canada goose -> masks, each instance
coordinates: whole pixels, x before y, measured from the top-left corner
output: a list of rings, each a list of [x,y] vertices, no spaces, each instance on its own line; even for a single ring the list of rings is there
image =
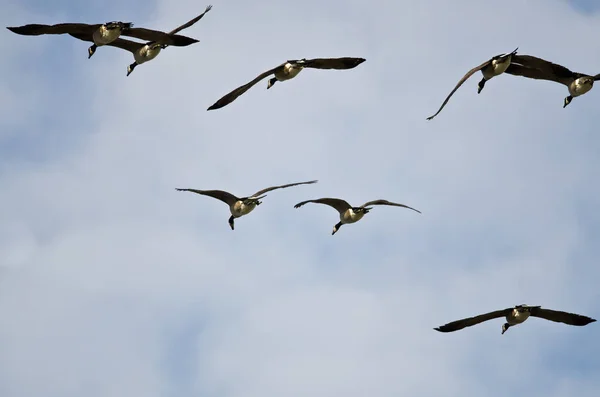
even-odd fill
[[[135,62],[129,65],[127,69],[127,76],[130,75],[137,65],[144,63],[156,58],[162,49],[164,49],[170,45],[169,43],[165,43],[161,40],[150,41],[145,43],[141,43],[119,38],[118,38],[104,45],[117,47],[128,51],[133,54]],[[212,5],[208,5],[202,14],[171,31],[165,34],[172,36],[182,30],[191,26],[201,19],[212,7]],[[70,33],[70,35],[84,41],[92,41],[89,36],[76,33]],[[199,41],[196,39],[186,38],[192,41],[191,44]]]
[[[186,189],[176,188],[177,191],[187,191],[212,197],[222,201],[229,205],[231,216],[228,221],[229,224],[232,230],[234,230],[234,219],[246,215],[255,209],[255,207],[263,203],[259,200],[265,197],[264,193],[277,189],[285,188],[305,184],[313,184],[318,182],[318,180],[314,180],[310,181],[294,183],[277,186],[274,186],[263,189],[250,196],[239,198],[228,192],[220,190],[206,190]]]
[[[65,23],[52,25],[36,24],[30,24],[17,27],[6,27],[11,31],[17,34],[35,36],[47,34],[73,34],[83,37],[87,37],[87,41],[93,42],[93,45],[88,48],[88,60],[95,52],[97,47],[111,43],[122,35],[133,37],[148,41],[155,41],[170,45],[179,46],[186,46],[197,42],[197,40],[185,36],[171,35],[160,31],[141,28],[133,28],[133,23],[129,22],[114,21],[101,24]]]
[[[273,73],[274,77],[268,80],[267,89],[271,87],[278,81],[283,81],[291,79],[298,75],[303,68],[328,69],[344,70],[354,68],[365,61],[367,59],[362,58],[345,57],[341,58],[325,58],[293,60],[289,60],[274,68],[262,73],[250,82],[235,89],[224,96],[206,110],[212,110],[221,108],[232,102],[248,90],[257,83]]]
[[[482,80],[478,83],[478,94],[482,91],[487,81],[505,72],[511,66],[513,57],[517,52],[518,46],[512,53],[500,54],[495,56],[476,67],[470,70],[465,74],[446,98],[437,112],[433,115],[427,118],[427,120],[431,120],[441,112],[451,97],[466,80],[478,71],[482,72],[483,76]]]
[[[455,321],[434,329],[440,332],[452,332],[490,320],[497,318],[505,317],[507,322],[502,327],[502,335],[506,332],[509,327],[523,323],[531,316],[545,319],[550,321],[559,322],[575,326],[584,326],[596,320],[586,316],[560,311],[556,311],[548,309],[542,309],[541,306],[529,306],[524,304],[513,307]]]
[[[551,81],[563,84],[568,87],[569,95],[564,100],[563,109],[572,101],[574,97],[580,96],[591,90],[595,81],[600,80],[600,74],[592,76],[580,73],[574,72],[563,66],[547,61],[543,59],[527,55],[514,56],[517,61],[527,67],[514,70],[507,70],[507,73],[524,77]]]
[[[296,204],[293,208],[299,208],[308,203],[318,203],[331,206],[339,212],[340,220],[333,228],[332,235],[336,233],[343,224],[349,224],[354,223],[362,219],[365,214],[366,214],[373,209],[368,206],[375,205],[382,205],[395,206],[407,208],[420,213],[422,213],[418,210],[403,204],[395,203],[381,199],[367,202],[361,206],[357,207],[354,207],[344,200],[336,198],[319,198],[321,199],[307,200]]]

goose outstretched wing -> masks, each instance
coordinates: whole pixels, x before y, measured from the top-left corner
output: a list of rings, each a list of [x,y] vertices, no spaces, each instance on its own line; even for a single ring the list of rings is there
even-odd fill
[[[475,73],[479,71],[491,63],[491,59],[475,67],[470,70],[462,77],[454,88],[446,98],[436,113],[431,116],[426,119],[430,120],[437,116],[440,113],[454,93],[458,90],[463,83]]]
[[[578,78],[584,75],[580,73],[574,72],[563,66],[540,58],[528,55],[514,55],[511,65],[507,68],[506,73],[534,79],[544,80],[556,82],[568,86],[574,78]]]
[[[123,31],[122,35],[137,38],[149,42],[155,42],[167,45],[183,47],[199,42],[199,40],[182,35],[170,34],[160,31],[143,28],[130,28]]]
[[[231,103],[243,94],[260,81],[268,76],[273,74],[280,69],[282,69],[287,62],[287,61],[275,67],[260,74],[249,82],[243,85],[236,88],[218,100],[206,110],[215,110],[223,107]]]
[[[367,60],[363,58],[351,57],[342,57],[340,58],[324,58],[306,59],[294,61],[287,61],[290,62],[294,62],[308,68],[323,69],[328,69],[345,70],[354,68]]]
[[[260,190],[251,196],[252,197],[257,197],[267,192],[278,189],[290,187],[299,185],[308,184],[313,184],[318,182],[318,180],[314,180],[310,181],[293,183],[282,185],[269,187],[264,189]]]
[[[570,325],[577,326],[584,326],[592,322],[595,322],[596,320],[589,317],[577,314],[541,308],[532,308],[530,314],[535,317],[542,318],[551,321],[563,323]]]
[[[332,207],[340,213],[344,212],[348,209],[353,207],[346,201],[341,199],[335,198],[319,198],[321,199],[316,199],[303,201],[294,205],[294,208],[299,208],[304,205],[308,203],[315,203],[324,204]]]
[[[380,199],[378,200],[369,201],[362,205],[361,207],[367,207],[373,205],[384,205],[401,207],[410,209],[419,213],[421,213],[419,210],[403,204],[391,202],[387,200]]]
[[[492,319],[504,317],[508,314],[512,312],[513,308],[506,308],[508,309],[499,310],[488,313],[483,314],[451,322],[441,326],[434,329],[440,332],[452,332],[484,322]]]
[[[32,35],[34,36],[48,34],[73,34],[92,35],[94,31],[98,29],[103,24],[93,24],[93,25],[81,23],[62,23],[51,25],[41,24],[29,24],[17,27],[7,27],[7,29],[17,34],[24,35]]]
[[[200,20],[205,14],[211,10],[212,6],[213,5],[208,5],[203,13],[194,18],[187,22],[174,29],[167,34],[172,35],[173,35],[179,32],[180,31],[192,26],[194,24]]]
[[[239,198],[228,192],[220,190],[206,190],[190,189],[186,189],[176,188],[177,191],[186,191],[191,192],[202,195],[209,196],[224,202],[230,206],[240,199]]]

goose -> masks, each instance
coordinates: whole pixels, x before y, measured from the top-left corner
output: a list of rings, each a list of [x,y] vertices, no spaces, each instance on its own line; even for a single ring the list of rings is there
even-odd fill
[[[507,70],[508,73],[534,79],[546,80],[556,82],[565,85],[568,89],[570,95],[564,98],[563,108],[570,104],[574,97],[580,96],[588,92],[592,89],[594,82],[600,80],[600,74],[594,75],[590,75],[574,72],[563,66],[546,60],[528,55],[521,55],[514,58],[527,67],[514,70]]]
[[[274,77],[268,80],[267,89],[271,88],[277,81],[284,81],[289,80],[297,76],[304,68],[345,70],[354,68],[367,60],[363,58],[345,57],[340,58],[320,58],[312,59],[288,60],[280,65],[260,74],[254,79],[248,83],[237,88],[224,96],[206,110],[213,110],[221,108],[232,102],[260,81],[273,73]]]
[[[262,203],[260,200],[267,196],[264,193],[277,189],[285,188],[300,185],[317,183],[319,180],[313,180],[309,181],[293,183],[265,188],[257,192],[250,196],[244,197],[238,197],[228,192],[220,190],[204,190],[175,188],[178,191],[185,191],[207,196],[220,200],[226,203],[229,207],[231,215],[228,221],[232,231],[234,228],[234,219],[244,216],[253,211],[256,207]]]
[[[152,60],[157,57],[161,50],[166,48],[172,44],[165,43],[160,40],[156,41],[149,41],[145,43],[141,43],[119,38],[118,38],[105,45],[121,48],[132,53],[134,57],[134,62],[127,67],[127,77],[132,73],[136,66]],[[191,26],[201,19],[207,12],[211,10],[212,5],[208,5],[202,14],[171,31],[165,34],[172,36],[182,30]],[[89,36],[76,33],[70,33],[70,35],[84,41],[92,41]],[[199,40],[187,38],[193,42],[191,44],[197,42]]]
[[[437,112],[433,115],[427,118],[427,120],[431,120],[439,114],[445,106],[452,96],[465,81],[478,71],[482,72],[483,76],[482,80],[478,83],[478,94],[482,91],[487,81],[507,71],[512,65],[512,59],[517,54],[518,46],[515,50],[509,53],[497,55],[470,70],[465,74],[446,98]]]
[[[402,207],[410,209],[420,213],[422,213],[418,210],[403,204],[396,203],[381,199],[366,202],[366,203],[358,207],[354,207],[344,200],[336,198],[319,198],[321,199],[308,200],[297,203],[294,208],[299,208],[308,203],[315,203],[328,205],[339,211],[340,221],[333,227],[332,236],[336,233],[343,224],[349,224],[357,222],[372,209],[371,205],[384,205]]]
[[[509,329],[507,328],[523,323],[531,316],[575,326],[584,326],[597,320],[589,317],[577,314],[560,311],[545,309],[540,306],[531,306],[523,304],[517,305],[513,308],[503,309],[480,315],[455,321],[433,329],[442,332],[452,332],[490,320],[497,318],[505,317],[506,322],[502,327],[502,335]]]
[[[63,23],[51,25],[39,24],[29,24],[17,27],[7,27],[8,30],[20,35],[24,35],[35,36],[49,34],[74,34],[93,42],[93,45],[88,48],[88,59],[92,57],[99,46],[107,45],[123,35],[137,38],[148,41],[156,41],[164,44],[176,46],[186,46],[197,42],[197,40],[184,36],[176,35],[170,35],[164,32],[143,28],[133,28],[133,22],[112,21],[101,24],[69,23]]]

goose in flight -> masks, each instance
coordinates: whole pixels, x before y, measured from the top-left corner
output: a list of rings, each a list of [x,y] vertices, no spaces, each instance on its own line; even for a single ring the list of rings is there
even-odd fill
[[[129,76],[135,68],[136,66],[149,61],[157,57],[161,50],[166,48],[172,44],[165,43],[160,40],[156,41],[149,41],[145,43],[141,43],[119,38],[118,38],[105,45],[121,48],[132,53],[135,61],[127,67],[127,76]],[[211,10],[212,5],[208,5],[202,14],[171,31],[165,34],[172,36],[184,29],[188,28],[200,20],[207,12]],[[90,36],[74,33],[70,33],[70,35],[84,41],[91,41]],[[191,40],[190,44],[198,42],[198,40],[189,38],[187,39]]]
[[[273,190],[306,184],[313,184],[318,182],[316,179],[311,181],[294,183],[270,187],[260,190],[252,195],[247,197],[237,197],[228,192],[220,190],[208,190],[186,189],[176,188],[177,191],[187,191],[215,198],[224,202],[229,206],[231,216],[228,221],[229,224],[232,230],[234,230],[234,219],[246,215],[255,209],[259,205],[263,202],[259,200],[267,196],[263,193],[266,193]]]
[[[442,332],[452,332],[490,320],[497,318],[505,317],[506,322],[502,327],[502,335],[506,332],[508,328],[523,323],[531,316],[575,326],[584,326],[597,320],[589,317],[577,314],[560,311],[545,309],[540,306],[529,306],[524,304],[518,305],[513,308],[508,308],[455,321],[433,329]]]
[[[381,199],[377,200],[369,201],[358,207],[354,207],[344,200],[336,198],[321,198],[319,199],[309,200],[303,201],[294,205],[294,208],[299,208],[308,203],[317,203],[331,206],[339,212],[340,221],[333,227],[332,236],[336,233],[343,224],[349,224],[357,222],[372,209],[371,205],[384,205],[402,207],[410,209],[420,213],[422,213],[418,210],[403,204],[396,203]]]
[[[448,102],[452,96],[465,81],[478,71],[481,71],[483,76],[482,80],[478,84],[478,94],[482,91],[487,81],[507,71],[511,68],[515,68],[513,61],[512,61],[517,52],[518,48],[511,53],[501,54],[497,55],[468,71],[460,80],[444,101],[437,112],[433,115],[427,118],[427,120],[431,120],[439,114]]]
[[[260,81],[270,75],[275,75],[268,81],[267,90],[271,87],[278,81],[284,81],[289,80],[297,76],[304,68],[345,70],[354,68],[367,60],[363,58],[345,57],[340,58],[322,58],[294,60],[289,60],[259,75],[254,79],[248,83],[237,88],[224,96],[206,110],[213,110],[221,108],[232,102]]]
[[[156,41],[166,45],[181,46],[186,46],[197,42],[197,40],[184,36],[176,35],[170,35],[164,32],[143,28],[133,28],[133,23],[129,22],[114,21],[101,24],[69,23],[63,23],[51,25],[37,24],[29,24],[17,27],[6,27],[11,31],[20,35],[24,35],[35,36],[49,34],[67,34],[76,35],[83,40],[94,42],[88,49],[88,60],[95,52],[97,47],[109,44],[118,38],[122,35],[133,37],[147,41]]]
[[[594,82],[600,80],[600,74],[590,75],[574,72],[563,66],[543,59],[527,55],[520,55],[515,57],[515,61],[521,63],[527,67],[511,71],[507,69],[507,73],[529,78],[556,82],[565,85],[568,89],[570,95],[564,98],[563,108],[570,104],[574,97],[580,96],[588,92],[592,89]]]

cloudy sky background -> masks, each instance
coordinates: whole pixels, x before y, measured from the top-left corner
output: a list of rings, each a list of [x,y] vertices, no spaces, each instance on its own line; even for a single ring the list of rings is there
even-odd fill
[[[596,397],[600,386],[600,347],[597,322],[581,329],[534,319],[500,336],[502,319],[452,334],[439,334],[431,328],[459,318],[524,303],[599,317],[600,186],[599,91],[594,90],[562,109],[567,87],[505,75],[489,82],[480,96],[475,93],[480,74],[467,81],[436,119],[426,122],[465,71],[499,53],[514,50],[550,59],[582,73],[599,73],[600,57],[592,38],[600,36],[600,7],[592,1],[527,0],[496,3],[469,0],[284,2],[275,0],[214,2],[212,11],[184,33],[202,41],[187,48],[170,48],[125,78],[132,54],[104,46],[88,61],[87,44],[66,36],[24,37],[5,30],[0,37],[0,294],[0,395],[4,397],[196,396],[225,397],[493,396]],[[206,5],[192,0],[151,2],[106,0],[103,4],[66,0],[52,2],[0,0],[2,27],[33,23],[132,21],[138,26],[169,30],[203,11]],[[266,90],[266,79],[224,109],[209,112],[205,109],[230,90],[289,58],[359,56],[368,61],[348,72],[304,70],[298,78]],[[319,183],[271,192],[251,215],[237,220],[235,232],[229,230],[227,205],[213,199],[173,190],[177,187],[228,190],[241,197],[271,185],[319,178]],[[331,208],[314,204],[295,210],[298,201],[326,196],[344,198],[357,205],[377,197],[402,202],[424,213],[379,206],[357,224],[342,227],[334,237],[329,234],[339,215]]]

